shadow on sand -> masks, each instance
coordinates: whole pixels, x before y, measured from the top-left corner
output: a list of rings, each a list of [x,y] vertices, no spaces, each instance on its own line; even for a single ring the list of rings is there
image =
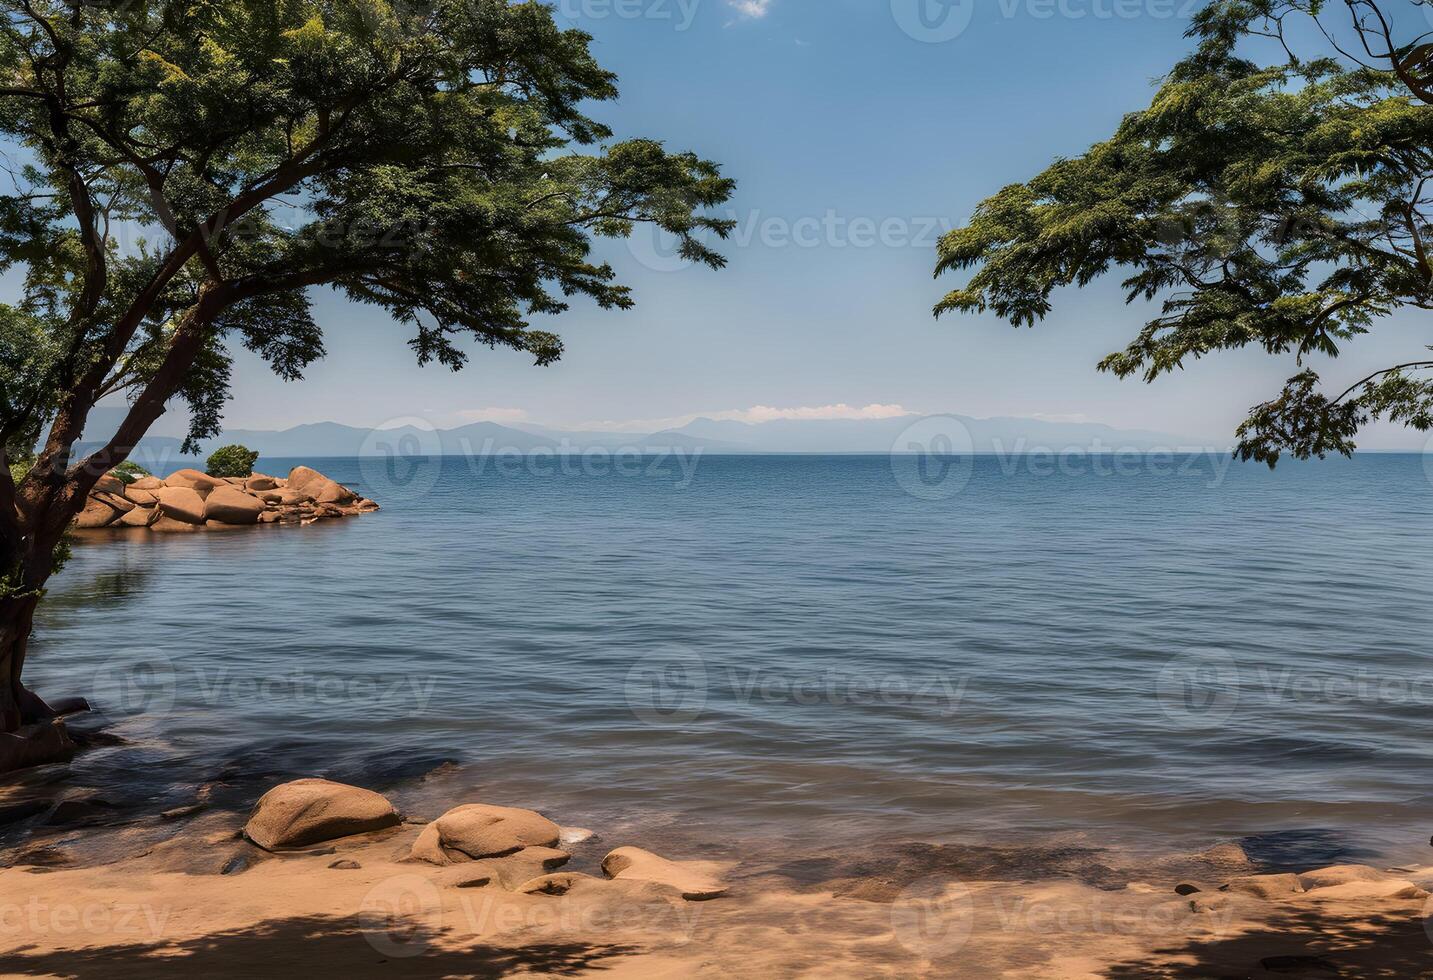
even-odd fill
[[[640,946],[554,941],[514,947],[476,945],[462,950],[436,949],[431,943],[441,935],[415,927],[396,935],[366,928],[351,918],[305,916],[263,922],[246,929],[218,933],[176,943],[142,943],[53,951],[24,946],[0,956],[0,973],[6,975],[101,976],[115,980],[161,977],[273,977],[305,974],[351,978],[380,977],[502,977],[517,973],[540,976],[567,977],[607,968],[607,961],[641,952]]]
[[[1433,946],[1423,917],[1373,914],[1350,919],[1306,909],[1285,913],[1248,932],[1234,936],[1189,941],[1158,950],[1149,957],[1108,967],[1103,975],[1114,980],[1152,980],[1156,978],[1196,978],[1200,980],[1228,980],[1259,977],[1346,978],[1433,978]]]

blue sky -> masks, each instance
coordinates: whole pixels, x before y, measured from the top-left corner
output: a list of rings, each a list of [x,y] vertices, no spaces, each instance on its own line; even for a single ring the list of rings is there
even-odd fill
[[[322,419],[377,426],[417,416],[441,426],[473,419],[637,428],[699,414],[760,418],[754,407],[821,415],[826,407],[1073,418],[1219,440],[1227,437],[1249,405],[1275,392],[1294,365],[1256,353],[1218,356],[1151,386],[1095,373],[1095,362],[1129,338],[1144,318],[1124,305],[1115,281],[1059,295],[1055,315],[1035,330],[1017,331],[989,317],[932,318],[930,307],[955,280],[931,281],[938,231],[961,223],[981,198],[1110,133],[1124,113],[1147,103],[1154,81],[1186,50],[1187,0],[558,0],[558,18],[593,34],[598,58],[621,77],[622,99],[596,110],[622,136],[652,136],[719,161],[740,184],[730,210],[739,223],[727,270],[675,269],[652,237],[601,246],[635,294],[638,309],[624,313],[579,306],[553,323],[568,345],[563,362],[541,370],[521,355],[478,349],[462,373],[414,366],[402,332],[379,312],[324,294],[318,302],[331,353],[301,384],[283,384],[250,357],[241,359],[229,422],[236,427],[279,427]],[[1327,378],[1349,380],[1422,349],[1418,319],[1406,317],[1351,348]],[[1423,445],[1424,439],[1374,433],[1365,446]]]

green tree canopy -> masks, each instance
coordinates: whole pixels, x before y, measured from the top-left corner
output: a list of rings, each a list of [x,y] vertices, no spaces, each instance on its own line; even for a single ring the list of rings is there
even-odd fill
[[[233,444],[220,447],[212,452],[206,462],[206,471],[209,476],[241,478],[250,476],[260,453],[241,445]]]
[[[30,713],[19,679],[30,614],[63,531],[98,477],[118,465],[174,398],[191,409],[190,443],[218,432],[236,345],[257,352],[284,378],[296,379],[330,342],[313,317],[309,290],[323,285],[392,314],[419,361],[461,367],[467,341],[525,351],[541,366],[559,358],[563,344],[541,319],[562,313],[574,297],[619,310],[633,301],[610,267],[591,256],[594,237],[624,237],[641,221],[678,236],[684,256],[716,268],[724,261],[701,240],[707,231],[724,238],[732,225],[711,215],[734,188],[713,163],[646,138],[617,141],[592,110],[617,96],[616,78],[591,57],[588,34],[558,28],[544,3],[488,0],[0,0],[0,131],[11,181],[0,196],[0,265],[23,276],[23,296],[0,307],[0,460],[7,465],[43,439],[33,467],[0,465],[0,732]],[[79,461],[71,456],[96,401],[122,393],[130,402],[127,417],[93,454]],[[139,242],[120,241],[126,226],[144,233]]]
[[[1352,452],[1357,431],[1379,417],[1424,429],[1433,428],[1433,381],[1419,374],[1433,359],[1421,353],[1348,386],[1326,390],[1310,359],[1337,356],[1346,345],[1398,308],[1433,309],[1433,264],[1428,211],[1433,199],[1433,47],[1418,7],[1372,0],[1215,0],[1198,13],[1190,30],[1198,48],[1173,68],[1146,109],[1128,115],[1111,138],[981,202],[969,223],[941,240],[937,274],[973,268],[967,282],[941,299],[935,311],[992,312],[1018,327],[1047,317],[1056,287],[1083,286],[1118,268],[1129,301],[1153,301],[1159,309],[1126,348],[1103,359],[1100,369],[1149,381],[1214,351],[1251,347],[1292,357],[1296,372],[1279,396],[1254,407],[1239,430],[1241,457],[1274,464],[1285,450],[1300,458]]]

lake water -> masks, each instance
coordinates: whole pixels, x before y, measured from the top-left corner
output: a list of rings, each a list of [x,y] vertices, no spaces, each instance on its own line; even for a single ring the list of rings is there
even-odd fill
[[[388,790],[435,811],[462,798],[537,807],[570,824],[662,825],[671,835],[936,838],[1071,835],[1163,848],[1255,835],[1422,857],[1433,823],[1428,776],[1433,769],[1433,490],[1420,456],[1370,456],[1268,469],[1207,457],[977,459],[952,475],[877,456],[706,457],[661,459],[305,461],[379,499],[381,513],[315,525],[187,535],[100,532],[83,538],[40,614],[28,680],[44,694],[88,694],[127,743],[80,756],[78,777],[157,803],[192,799],[195,784],[217,779],[245,801],[279,778],[321,774]],[[261,469],[282,474],[295,460],[262,460]]]

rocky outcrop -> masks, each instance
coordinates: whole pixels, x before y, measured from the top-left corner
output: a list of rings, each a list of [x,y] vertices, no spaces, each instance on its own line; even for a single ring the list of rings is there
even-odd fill
[[[321,842],[398,826],[401,817],[388,800],[376,792],[344,784],[314,778],[297,780],[274,787],[258,801],[244,829],[247,838],[267,851],[307,847]]]
[[[305,524],[329,518],[350,516],[379,510],[379,505],[311,468],[299,466],[285,479],[255,473],[246,478],[216,478],[192,469],[182,469],[165,478],[142,477],[127,485],[108,474],[100,479],[72,526],[82,529],[113,527],[150,529],[159,532],[182,532],[211,527],[226,527],[268,524]]]

